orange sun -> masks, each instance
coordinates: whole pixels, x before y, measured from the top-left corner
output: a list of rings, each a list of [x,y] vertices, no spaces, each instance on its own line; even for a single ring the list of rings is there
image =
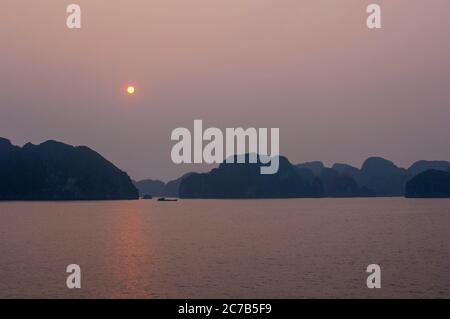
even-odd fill
[[[135,88],[132,86],[128,86],[127,88],[127,92],[129,95],[133,95],[135,92]]]

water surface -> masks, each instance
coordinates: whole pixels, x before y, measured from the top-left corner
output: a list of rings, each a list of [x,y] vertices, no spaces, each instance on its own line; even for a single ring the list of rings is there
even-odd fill
[[[342,298],[351,297],[450,298],[450,199],[426,200],[397,198],[381,199],[304,199],[282,200],[182,200],[178,202],[135,201],[83,202],[0,202],[0,298],[42,298],[60,297],[105,298]],[[66,288],[66,266],[73,263],[80,264],[82,271],[82,289],[70,290]],[[366,287],[366,266],[373,263],[382,266],[382,289],[370,290]]]

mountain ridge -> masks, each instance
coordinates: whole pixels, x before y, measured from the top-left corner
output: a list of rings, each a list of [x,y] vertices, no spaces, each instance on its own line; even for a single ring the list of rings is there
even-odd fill
[[[360,168],[344,163],[335,163],[331,167],[327,167],[320,161],[314,161],[293,165],[303,181],[315,185],[321,189],[310,196],[313,197],[401,197],[405,196],[405,189],[407,182],[415,176],[415,172],[421,172],[431,169],[450,169],[450,162],[446,161],[432,161],[420,160],[413,163],[410,167],[406,168],[399,167],[393,162],[384,158],[376,156],[373,156],[366,159],[363,163]],[[197,183],[205,183],[205,173],[190,173],[195,175]],[[170,197],[178,197],[179,194],[172,192]],[[215,172],[216,168],[208,173]],[[164,193],[161,196],[169,196]],[[200,192],[196,196],[201,197]],[[226,196],[233,196],[229,194]]]
[[[128,175],[98,153],[86,146],[74,146],[53,140],[49,140],[37,145],[28,142],[22,147],[14,145],[8,140],[0,137],[0,200],[104,200],[137,199],[139,194],[133,185]]]

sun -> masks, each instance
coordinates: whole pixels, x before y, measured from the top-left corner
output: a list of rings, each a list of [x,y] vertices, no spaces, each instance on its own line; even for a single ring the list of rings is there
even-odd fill
[[[135,88],[132,86],[128,86],[127,88],[127,92],[129,95],[133,95],[135,92]]]

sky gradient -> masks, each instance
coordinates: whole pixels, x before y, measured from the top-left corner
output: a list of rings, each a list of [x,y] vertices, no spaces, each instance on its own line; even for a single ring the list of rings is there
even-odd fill
[[[449,138],[450,134],[450,2],[446,0],[398,0],[394,1],[332,0],[91,0],[56,1],[2,0],[0,14],[0,134],[19,146],[27,142],[39,143],[51,139],[93,148],[136,179],[151,178],[172,179],[187,171],[206,169],[197,165],[176,166],[170,159],[170,132],[179,126],[192,129],[194,119],[202,119],[205,127],[280,127],[280,152],[294,163],[319,159],[329,165],[341,161],[359,166],[365,158],[374,155],[386,157],[401,166],[408,166],[418,159],[450,160]],[[383,11],[383,29],[374,31],[366,28],[366,6],[373,2],[381,4]],[[67,30],[65,7],[71,3],[78,3],[82,9],[82,30]],[[126,96],[125,89],[128,84],[136,85],[137,93],[132,97]]]

